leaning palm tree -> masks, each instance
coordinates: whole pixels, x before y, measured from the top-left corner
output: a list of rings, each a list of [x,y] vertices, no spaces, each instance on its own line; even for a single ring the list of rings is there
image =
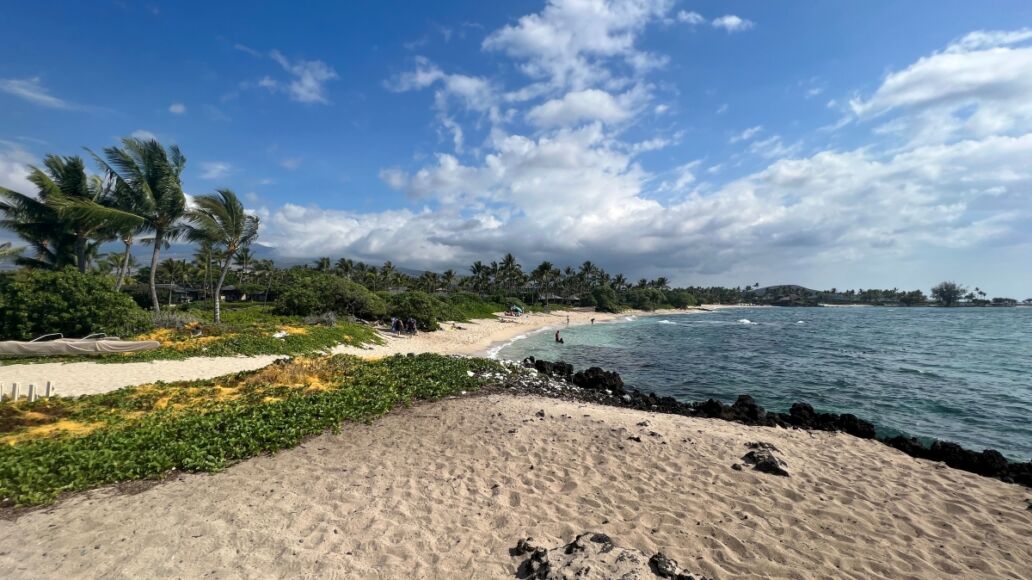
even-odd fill
[[[18,263],[31,267],[56,268],[74,265],[82,272],[86,271],[91,247],[97,245],[102,238],[108,237],[106,215],[95,220],[87,216],[69,215],[66,206],[81,203],[95,203],[104,195],[105,187],[99,177],[87,175],[82,158],[48,155],[44,158],[43,169],[32,167],[27,179],[38,188],[35,196],[0,188],[0,213],[4,218],[0,224],[18,234],[35,250],[35,256],[19,258]]]
[[[186,216],[189,223],[187,234],[188,238],[194,241],[208,241],[219,246],[221,250],[218,255],[220,270],[214,291],[214,323],[221,323],[221,289],[233,259],[240,250],[248,247],[258,237],[260,220],[257,216],[247,214],[244,207],[234,192],[228,189],[218,189],[214,195],[206,195],[195,198],[197,208],[189,211]]]
[[[142,218],[142,226],[153,235],[150,241],[153,246],[149,279],[150,292],[154,311],[161,312],[157,294],[155,277],[161,249],[182,235],[183,231],[180,221],[186,211],[186,200],[180,180],[186,159],[177,147],[173,145],[166,150],[158,141],[124,138],[121,147],[104,148],[104,158],[91,153],[113,182],[118,195],[131,197],[136,205],[134,212]]]

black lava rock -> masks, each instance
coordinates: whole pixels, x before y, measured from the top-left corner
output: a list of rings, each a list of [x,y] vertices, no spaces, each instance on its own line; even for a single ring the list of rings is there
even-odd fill
[[[598,390],[609,390],[615,395],[622,395],[624,392],[624,382],[618,373],[614,372],[606,371],[598,367],[591,367],[585,370],[575,373],[572,377],[572,382],[577,386],[585,389]]]

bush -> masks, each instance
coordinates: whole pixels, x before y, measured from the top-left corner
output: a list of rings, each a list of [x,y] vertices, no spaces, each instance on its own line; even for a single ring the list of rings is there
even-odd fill
[[[419,328],[425,331],[433,331],[439,328],[439,318],[443,313],[443,304],[438,300],[423,292],[413,291],[393,295],[389,297],[388,311],[390,316],[405,319],[411,318],[415,319]]]
[[[616,313],[622,310],[617,298],[615,290],[609,286],[603,286],[592,290],[592,297],[595,303],[595,309],[599,312],[605,312]]]
[[[691,292],[685,291],[674,291],[669,293],[668,294],[668,298],[671,305],[680,309],[691,307],[698,305],[698,302],[695,296]]]
[[[357,283],[329,273],[299,270],[293,270],[278,290],[274,310],[277,314],[306,316],[319,314],[331,311],[341,315],[348,315],[367,320],[375,320],[383,318],[387,312],[387,307],[383,299]]]
[[[59,332],[67,336],[80,337],[91,333],[126,334],[144,329],[149,325],[146,313],[136,305],[132,298],[113,289],[114,282],[112,277],[90,273],[84,274],[71,269],[57,271],[37,270],[22,270],[0,276],[0,339],[29,340],[43,334]]]
[[[625,300],[628,305],[635,309],[647,311],[654,311],[665,303],[665,297],[662,291],[655,288],[633,288],[626,293]]]

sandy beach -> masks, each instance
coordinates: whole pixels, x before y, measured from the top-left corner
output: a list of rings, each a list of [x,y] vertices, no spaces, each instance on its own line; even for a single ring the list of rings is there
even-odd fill
[[[294,449],[250,460],[215,475],[180,475],[165,483],[96,490],[0,523],[0,564],[7,578],[270,577],[335,578],[512,578],[520,560],[506,551],[528,535],[542,545],[557,546],[588,530],[608,533],[617,544],[650,554],[661,550],[692,572],[712,577],[843,578],[938,578],[955,575],[976,578],[1024,578],[1032,557],[1032,512],[1025,508],[1029,490],[909,457],[879,443],[835,433],[748,427],[722,421],[672,416],[531,397],[491,395],[451,399],[395,412],[370,425],[346,425],[339,435],[323,434]],[[731,468],[756,440],[772,443],[788,466],[789,478]]]
[[[61,396],[73,396],[106,392],[127,386],[151,383],[159,381],[200,380],[264,367],[280,357],[275,356],[241,357],[202,357],[180,360],[102,364],[88,361],[68,363],[16,364],[0,366],[0,384],[21,383],[25,389],[30,384],[42,385],[49,381],[54,382]],[[457,323],[443,323],[441,331],[398,336],[381,332],[384,344],[365,347],[339,346],[332,351],[337,354],[344,353],[370,358],[396,354],[432,352],[444,354],[485,356],[493,345],[501,344],[517,336],[548,327],[562,328],[568,325],[590,324],[592,317],[599,323],[636,315],[657,315],[674,313],[701,312],[697,310],[659,311],[650,313],[632,312],[617,314],[598,313],[587,310],[555,311],[549,314],[530,313],[520,317],[501,317]]]

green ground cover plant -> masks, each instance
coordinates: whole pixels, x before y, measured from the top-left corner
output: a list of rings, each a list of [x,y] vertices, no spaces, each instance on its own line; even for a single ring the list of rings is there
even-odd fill
[[[61,493],[78,491],[119,482],[159,477],[174,470],[212,472],[247,458],[288,448],[328,429],[339,430],[342,422],[370,421],[399,406],[476,390],[480,385],[477,373],[502,368],[494,361],[428,355],[398,356],[372,361],[346,356],[303,358],[279,362],[260,370],[203,381],[145,385],[89,396],[0,403],[0,502],[11,507],[52,503]]]

